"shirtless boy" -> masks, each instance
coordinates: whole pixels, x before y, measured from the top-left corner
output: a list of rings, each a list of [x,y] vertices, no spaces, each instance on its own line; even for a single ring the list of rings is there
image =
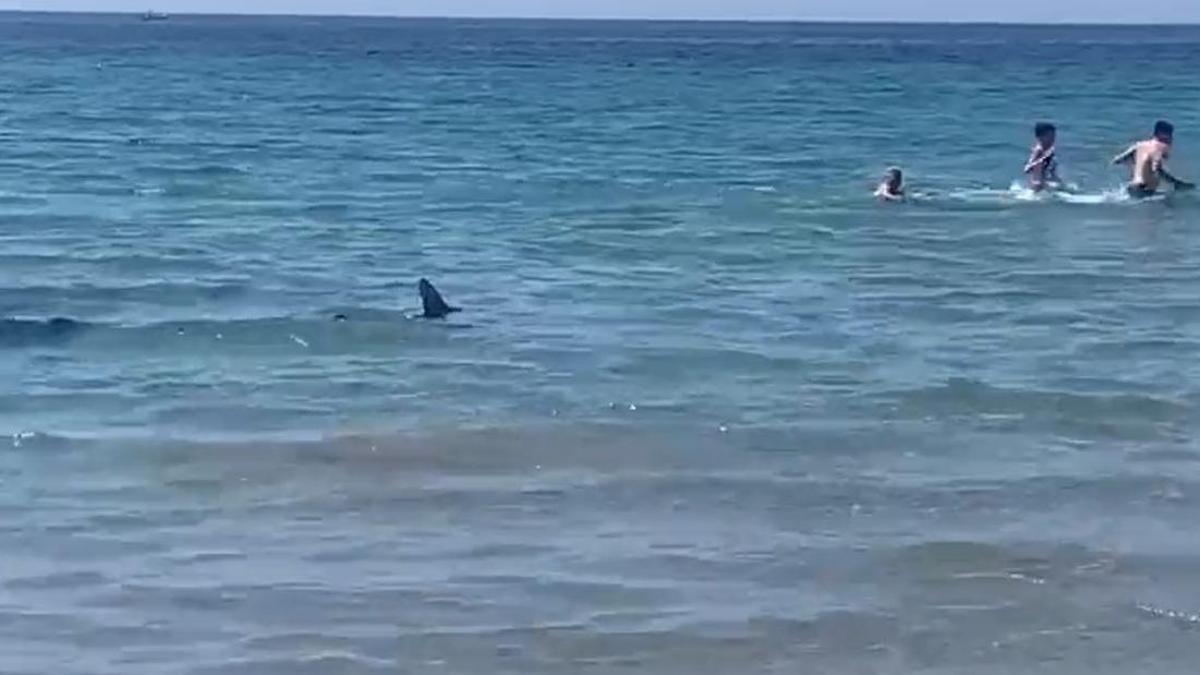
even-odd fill
[[[1165,162],[1169,157],[1172,146],[1174,127],[1170,122],[1158,121],[1155,126],[1153,138],[1135,143],[1113,160],[1113,164],[1120,164],[1132,161],[1132,178],[1127,188],[1129,195],[1136,198],[1150,197],[1157,193],[1161,182],[1165,181],[1177,190],[1192,189],[1194,185],[1173,176],[1165,169]]]

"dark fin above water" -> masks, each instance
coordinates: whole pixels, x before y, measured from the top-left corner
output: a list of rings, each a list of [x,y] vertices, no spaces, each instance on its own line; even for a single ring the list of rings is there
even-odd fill
[[[448,305],[433,284],[423,277],[418,283],[418,291],[422,302],[423,312],[422,317],[427,319],[438,318],[443,318],[452,313],[461,311],[461,308]]]

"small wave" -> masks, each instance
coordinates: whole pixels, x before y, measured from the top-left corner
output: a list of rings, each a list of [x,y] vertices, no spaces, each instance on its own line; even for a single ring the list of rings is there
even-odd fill
[[[165,165],[142,167],[138,168],[138,173],[158,178],[166,177],[175,178],[211,178],[245,176],[251,173],[249,167],[241,165],[221,164],[209,163],[207,164],[185,165]]]
[[[44,196],[14,192],[4,191],[0,193],[0,204],[11,206],[40,206],[46,204],[47,200]]]
[[[1181,624],[1192,626],[1200,626],[1200,614],[1167,609],[1148,604],[1138,604],[1137,609],[1142,612],[1156,618],[1172,620]]]
[[[68,318],[56,317],[44,320],[16,319],[11,318],[0,320],[0,347],[19,347],[60,343],[70,339],[88,328],[88,324]]]
[[[1186,401],[1160,396],[1132,393],[1115,394],[1102,391],[1070,391],[1035,388],[1009,388],[990,385],[981,381],[958,378],[952,378],[943,384],[885,393],[879,397],[898,406],[897,410],[924,417],[952,417],[990,415],[1019,416],[1024,419],[1072,425],[1080,431],[1093,429],[1095,420],[1121,420],[1132,427],[1139,422],[1153,430],[1156,424],[1185,419],[1191,409]],[[1127,428],[1124,433],[1134,433],[1134,428]]]

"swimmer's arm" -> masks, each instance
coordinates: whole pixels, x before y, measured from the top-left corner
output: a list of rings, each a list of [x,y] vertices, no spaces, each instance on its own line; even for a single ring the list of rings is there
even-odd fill
[[[1112,165],[1118,165],[1130,161],[1135,155],[1137,151],[1137,144],[1135,144],[1130,146],[1127,150],[1112,159]]]
[[[1183,190],[1194,189],[1196,185],[1180,179],[1170,174],[1160,160],[1156,166],[1156,171],[1163,179],[1172,184],[1175,189]]]
[[[904,195],[903,191],[897,193],[893,193],[888,189],[886,185],[880,185],[875,192],[874,196],[884,201],[893,202],[904,201]]]
[[[1038,166],[1043,164],[1055,154],[1055,149],[1054,147],[1042,152],[1040,148],[1034,148],[1028,161],[1024,169],[1024,173],[1028,174],[1034,171]]]

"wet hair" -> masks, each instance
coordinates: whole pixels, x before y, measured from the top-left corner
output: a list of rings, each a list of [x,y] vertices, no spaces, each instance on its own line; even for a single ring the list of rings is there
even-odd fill
[[[903,180],[903,174],[902,170],[898,167],[889,167],[885,173],[889,178],[893,178],[897,180]]]
[[[1169,122],[1164,120],[1160,120],[1155,123],[1154,132],[1154,136],[1162,136],[1171,137],[1174,133],[1174,126]]]
[[[1035,125],[1034,131],[1035,137],[1040,138],[1051,133],[1056,133],[1056,128],[1054,124],[1044,122],[1040,122]]]

